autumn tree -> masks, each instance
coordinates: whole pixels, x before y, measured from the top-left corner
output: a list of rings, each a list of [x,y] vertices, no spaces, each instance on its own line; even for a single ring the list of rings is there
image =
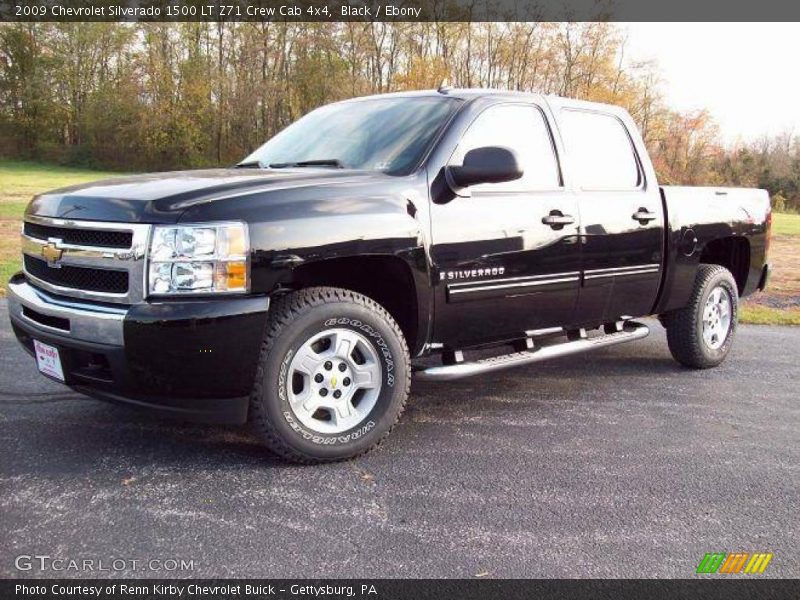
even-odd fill
[[[667,183],[759,185],[780,196],[786,209],[800,208],[800,152],[797,137],[789,134],[724,149],[716,126],[708,112],[677,113],[665,103],[657,64],[628,60],[624,30],[613,23],[467,22],[389,23],[368,21],[336,23],[269,22],[215,23],[0,23],[0,150],[2,154],[129,170],[180,168],[233,164],[295,119],[325,103],[364,94],[435,88],[446,79],[453,87],[490,87],[560,95],[622,105],[639,125],[661,180]],[[429,0],[433,11],[441,10],[446,0]],[[464,18],[472,16],[467,5]]]

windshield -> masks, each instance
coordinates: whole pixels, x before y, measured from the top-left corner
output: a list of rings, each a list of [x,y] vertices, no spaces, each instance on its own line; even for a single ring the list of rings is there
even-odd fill
[[[442,96],[425,97],[390,97],[339,103],[322,107],[308,114],[279,133],[239,164],[245,165],[254,163],[273,168],[305,166],[382,171],[391,174],[404,174],[410,172],[419,162],[460,101]]]

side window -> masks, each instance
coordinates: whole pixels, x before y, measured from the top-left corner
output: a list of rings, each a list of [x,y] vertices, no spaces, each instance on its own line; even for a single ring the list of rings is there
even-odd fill
[[[482,112],[469,127],[450,160],[450,165],[461,165],[465,154],[470,150],[486,146],[505,146],[515,151],[523,171],[523,175],[520,179],[509,182],[474,186],[471,190],[485,192],[548,190],[560,187],[561,183],[560,172],[553,145],[552,138],[543,113],[540,109],[531,105],[509,104],[491,107]]]
[[[631,140],[623,123],[617,118],[611,115],[581,110],[564,109],[561,113],[560,124],[565,150],[570,159],[570,163],[576,171],[575,175],[580,186],[586,190],[633,190],[641,185],[641,176]]]

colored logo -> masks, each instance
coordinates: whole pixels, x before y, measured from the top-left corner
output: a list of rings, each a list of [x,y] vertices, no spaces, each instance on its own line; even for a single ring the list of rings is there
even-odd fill
[[[771,553],[751,553],[741,552],[739,553],[706,553],[696,570],[697,574],[722,573],[730,574],[743,573],[750,574],[763,573],[774,555]]]
[[[56,243],[50,242],[41,248],[41,255],[46,259],[49,264],[55,263],[60,260],[63,254],[63,250],[57,247]]]

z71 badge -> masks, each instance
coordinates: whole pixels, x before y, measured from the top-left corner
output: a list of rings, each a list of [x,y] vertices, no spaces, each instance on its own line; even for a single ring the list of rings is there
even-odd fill
[[[461,279],[466,279],[478,277],[491,277],[503,275],[505,271],[505,267],[489,267],[466,270],[462,270],[444,271],[441,273],[442,281],[456,280]]]

